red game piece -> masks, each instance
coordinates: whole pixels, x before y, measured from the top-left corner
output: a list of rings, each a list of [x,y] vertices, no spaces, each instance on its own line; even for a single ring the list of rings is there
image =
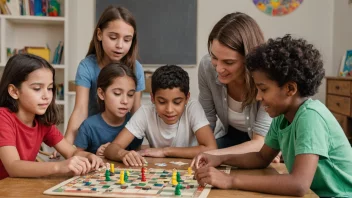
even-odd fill
[[[141,172],[141,181],[145,182],[146,181],[145,174],[145,169],[146,168],[142,167]]]

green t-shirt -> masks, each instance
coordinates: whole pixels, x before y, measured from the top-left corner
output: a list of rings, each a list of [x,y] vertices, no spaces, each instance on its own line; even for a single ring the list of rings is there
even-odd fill
[[[293,167],[295,156],[301,154],[314,154],[319,155],[318,165],[310,188],[317,194],[322,197],[352,197],[352,149],[342,129],[337,121],[328,109],[320,102],[316,100],[308,99],[299,108],[291,125],[285,118],[283,114],[273,119],[268,133],[265,139],[265,144],[270,147],[277,150],[281,150],[288,171],[291,172]]]

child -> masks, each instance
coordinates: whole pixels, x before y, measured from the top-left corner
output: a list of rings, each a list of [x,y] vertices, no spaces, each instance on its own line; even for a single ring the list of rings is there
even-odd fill
[[[192,158],[198,153],[217,148],[215,139],[204,112],[198,101],[192,100],[188,101],[190,96],[189,89],[189,78],[187,72],[180,67],[173,65],[160,67],[152,74],[152,91],[151,98],[153,105],[146,105],[141,107],[134,115],[122,131],[110,145],[105,150],[105,157],[112,160],[121,160],[125,165],[132,166],[142,166],[145,161],[142,156],[155,157],[169,157]],[[139,139],[146,137],[152,147],[138,152],[132,151],[126,151],[125,149],[135,136]]]
[[[132,115],[129,112],[132,108],[136,86],[136,78],[132,70],[124,64],[111,63],[103,68],[99,74],[97,83],[98,89],[98,100],[100,107],[101,113],[91,116],[84,121],[80,127],[79,131],[74,143],[79,150],[85,150],[92,153],[96,153],[96,155],[103,155],[105,149],[108,144],[115,139],[117,135],[124,127]],[[137,149],[143,141],[136,138],[130,145],[128,149]]]
[[[97,101],[97,80],[100,70],[110,63],[113,62],[121,62],[133,69],[137,78],[137,85],[134,103],[132,109],[132,113],[136,111],[140,106],[141,92],[145,89],[144,72],[140,63],[136,60],[137,54],[137,32],[135,19],[127,9],[121,7],[109,6],[102,14],[96,26],[86,58],[81,61],[78,67],[76,75],[76,100],[73,112],[69,121],[65,137],[70,143],[73,143],[80,125],[87,117],[99,113],[99,109]]]
[[[0,84],[0,178],[1,179],[8,177],[37,177],[74,172],[75,175],[85,174],[94,169],[98,169],[103,163],[102,159],[93,154],[76,150],[72,145],[67,142],[56,127],[59,118],[58,109],[55,103],[55,95],[56,90],[54,76],[55,78],[55,70],[48,62],[37,56],[25,54],[20,54],[10,58],[5,67],[3,75]],[[64,157],[69,159],[58,162],[34,162],[43,141],[49,146],[54,146]]]
[[[267,44],[264,44],[249,54],[246,59],[246,65],[253,77],[258,90],[257,100],[261,101],[269,115],[274,118],[265,140],[265,144],[259,152],[250,153],[239,155],[230,155],[214,156],[206,154],[201,154],[194,159],[192,163],[196,169],[196,178],[200,184],[209,184],[221,188],[231,188],[275,194],[299,196],[304,196],[310,188],[320,197],[352,197],[352,149],[341,127],[329,110],[321,102],[308,98],[316,93],[324,75],[323,63],[319,51],[302,39],[294,39],[289,35],[274,40],[270,39]],[[241,168],[266,168],[281,150],[289,174],[279,175],[261,176],[238,175],[234,177],[222,173],[213,168],[223,163],[229,164]]]

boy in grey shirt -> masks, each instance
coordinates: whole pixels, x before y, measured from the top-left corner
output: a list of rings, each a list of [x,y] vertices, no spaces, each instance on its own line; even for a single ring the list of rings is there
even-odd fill
[[[142,106],[133,116],[121,132],[109,146],[105,149],[105,157],[112,160],[121,160],[125,165],[134,166],[140,166],[145,162],[143,156],[154,157],[169,157],[192,158],[199,153],[217,148],[216,142],[208,121],[202,108],[199,102],[194,100],[189,100],[190,95],[189,90],[189,76],[181,67],[173,65],[160,67],[156,70],[152,77],[152,92],[151,96],[153,105]],[[126,151],[125,149],[135,137],[140,138],[146,137],[150,144],[150,148],[138,152],[134,151]]]

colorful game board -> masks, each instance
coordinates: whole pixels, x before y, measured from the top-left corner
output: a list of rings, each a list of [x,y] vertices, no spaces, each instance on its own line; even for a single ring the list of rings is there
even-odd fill
[[[199,197],[197,198],[206,197],[210,193],[211,186],[207,185],[204,187],[198,185],[197,181],[193,179],[194,173],[189,174],[187,170],[177,170],[180,174],[181,178],[180,182],[181,186],[181,196],[175,196],[175,185],[172,185],[172,174],[173,170],[159,169],[149,168],[145,173],[146,182],[141,182],[141,169],[125,169],[117,168],[114,170],[115,174],[110,176],[110,181],[106,181],[105,172],[105,168],[104,170],[91,173],[85,176],[77,176],[63,182],[45,191],[44,194],[55,195],[101,197]],[[121,185],[120,178],[120,170],[129,171],[128,180],[124,182],[126,183]],[[228,167],[223,171],[229,174],[231,168]]]

